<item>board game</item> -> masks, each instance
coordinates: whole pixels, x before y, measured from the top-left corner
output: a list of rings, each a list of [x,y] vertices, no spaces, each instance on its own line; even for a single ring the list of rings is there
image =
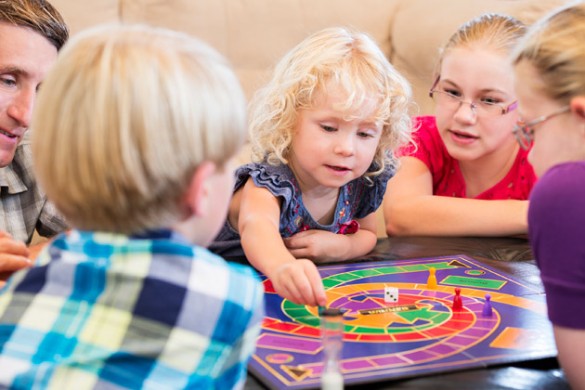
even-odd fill
[[[557,356],[551,326],[547,318],[544,292],[541,288],[527,285],[502,272],[464,255],[431,258],[357,263],[319,267],[327,295],[329,307],[342,309],[344,329],[340,368],[346,385],[398,379]],[[318,308],[296,304],[277,296],[269,280],[265,279],[266,299],[266,315],[249,368],[250,372],[269,388],[276,389],[285,388],[300,389],[320,387],[320,377],[323,370],[323,355]],[[398,302],[387,302],[384,298],[384,289],[389,286],[398,289]],[[463,308],[453,310],[454,288],[459,288]],[[485,313],[486,293],[491,304],[489,316]],[[427,285],[431,268],[437,283]]]

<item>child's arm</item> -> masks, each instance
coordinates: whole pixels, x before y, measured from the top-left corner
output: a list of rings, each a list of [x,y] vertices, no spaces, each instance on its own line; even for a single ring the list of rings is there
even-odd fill
[[[351,259],[362,256],[368,253],[375,247],[377,239],[376,224],[376,217],[374,213],[358,220],[360,227],[356,233],[347,235],[339,234],[321,230],[309,230],[298,233],[288,238],[284,239],[285,244],[292,255],[297,258],[309,258],[316,262],[321,262],[342,261]]]
[[[388,183],[384,203],[384,215],[386,223],[386,229],[389,235],[468,235],[491,236],[525,234],[527,230],[527,219],[528,201],[516,200],[483,200],[436,196],[432,195],[432,176],[427,166],[421,161],[413,157],[403,157],[399,168],[396,174]]]
[[[307,259],[296,259],[286,248],[279,232],[280,216],[280,205],[278,199],[267,190],[256,186],[251,179],[242,188],[240,208],[238,219],[238,228],[246,257],[251,264],[270,279],[277,293],[297,304],[326,305],[326,297],[320,276],[314,263]]]

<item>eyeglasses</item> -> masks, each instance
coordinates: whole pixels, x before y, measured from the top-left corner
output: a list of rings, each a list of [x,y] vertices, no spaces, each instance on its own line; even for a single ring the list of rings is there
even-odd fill
[[[570,106],[566,106],[550,114],[539,117],[527,123],[522,120],[518,120],[514,128],[513,132],[519,144],[523,149],[528,150],[532,146],[534,139],[535,126],[541,124],[546,121],[557,116],[565,113],[570,111]]]
[[[435,89],[441,77],[438,77],[433,84],[429,92],[429,96],[434,100],[436,104],[443,107],[443,108],[455,111],[455,110],[460,108],[462,104],[469,104],[473,113],[479,117],[492,117],[504,115],[516,109],[518,105],[517,100],[507,106],[493,101],[488,98],[483,98],[476,102],[472,101],[466,101],[460,96],[452,92],[444,90],[439,90]]]

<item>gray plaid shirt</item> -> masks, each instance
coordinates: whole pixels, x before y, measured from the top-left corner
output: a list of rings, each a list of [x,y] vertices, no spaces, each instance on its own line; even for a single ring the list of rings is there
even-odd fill
[[[29,244],[36,229],[41,236],[51,237],[67,228],[64,220],[51,203],[47,201],[34,179],[32,169],[32,154],[29,135],[27,134],[17,148],[14,159],[11,164],[0,169],[0,229],[9,233],[16,239]]]

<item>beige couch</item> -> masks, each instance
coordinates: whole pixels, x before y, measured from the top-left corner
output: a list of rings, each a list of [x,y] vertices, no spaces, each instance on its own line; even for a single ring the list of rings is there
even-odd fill
[[[546,11],[568,1],[566,0],[93,0],[89,1],[71,0],[49,0],[61,11],[73,34],[92,25],[109,22],[147,23],[185,31],[206,41],[228,57],[236,71],[248,97],[267,80],[272,67],[285,52],[309,34],[324,27],[336,25],[349,25],[369,33],[380,45],[391,61],[413,84],[414,100],[418,108],[413,109],[413,114],[423,114],[432,113],[432,107],[427,94],[440,46],[465,21],[477,15],[487,12],[508,13],[529,23]],[[380,235],[386,235],[380,227]]]
[[[309,34],[326,26],[339,25],[350,25],[368,32],[381,46],[391,61],[413,84],[415,102],[419,105],[419,113],[429,113],[433,111],[427,95],[439,48],[461,23],[484,12],[500,12],[516,16],[529,23],[545,11],[568,1],[564,0],[93,0],[89,1],[69,0],[49,0],[61,11],[73,34],[87,27],[101,23],[118,21],[148,23],[184,31],[205,40],[227,56],[232,63],[249,97],[258,86],[265,82],[273,65],[285,52]]]

